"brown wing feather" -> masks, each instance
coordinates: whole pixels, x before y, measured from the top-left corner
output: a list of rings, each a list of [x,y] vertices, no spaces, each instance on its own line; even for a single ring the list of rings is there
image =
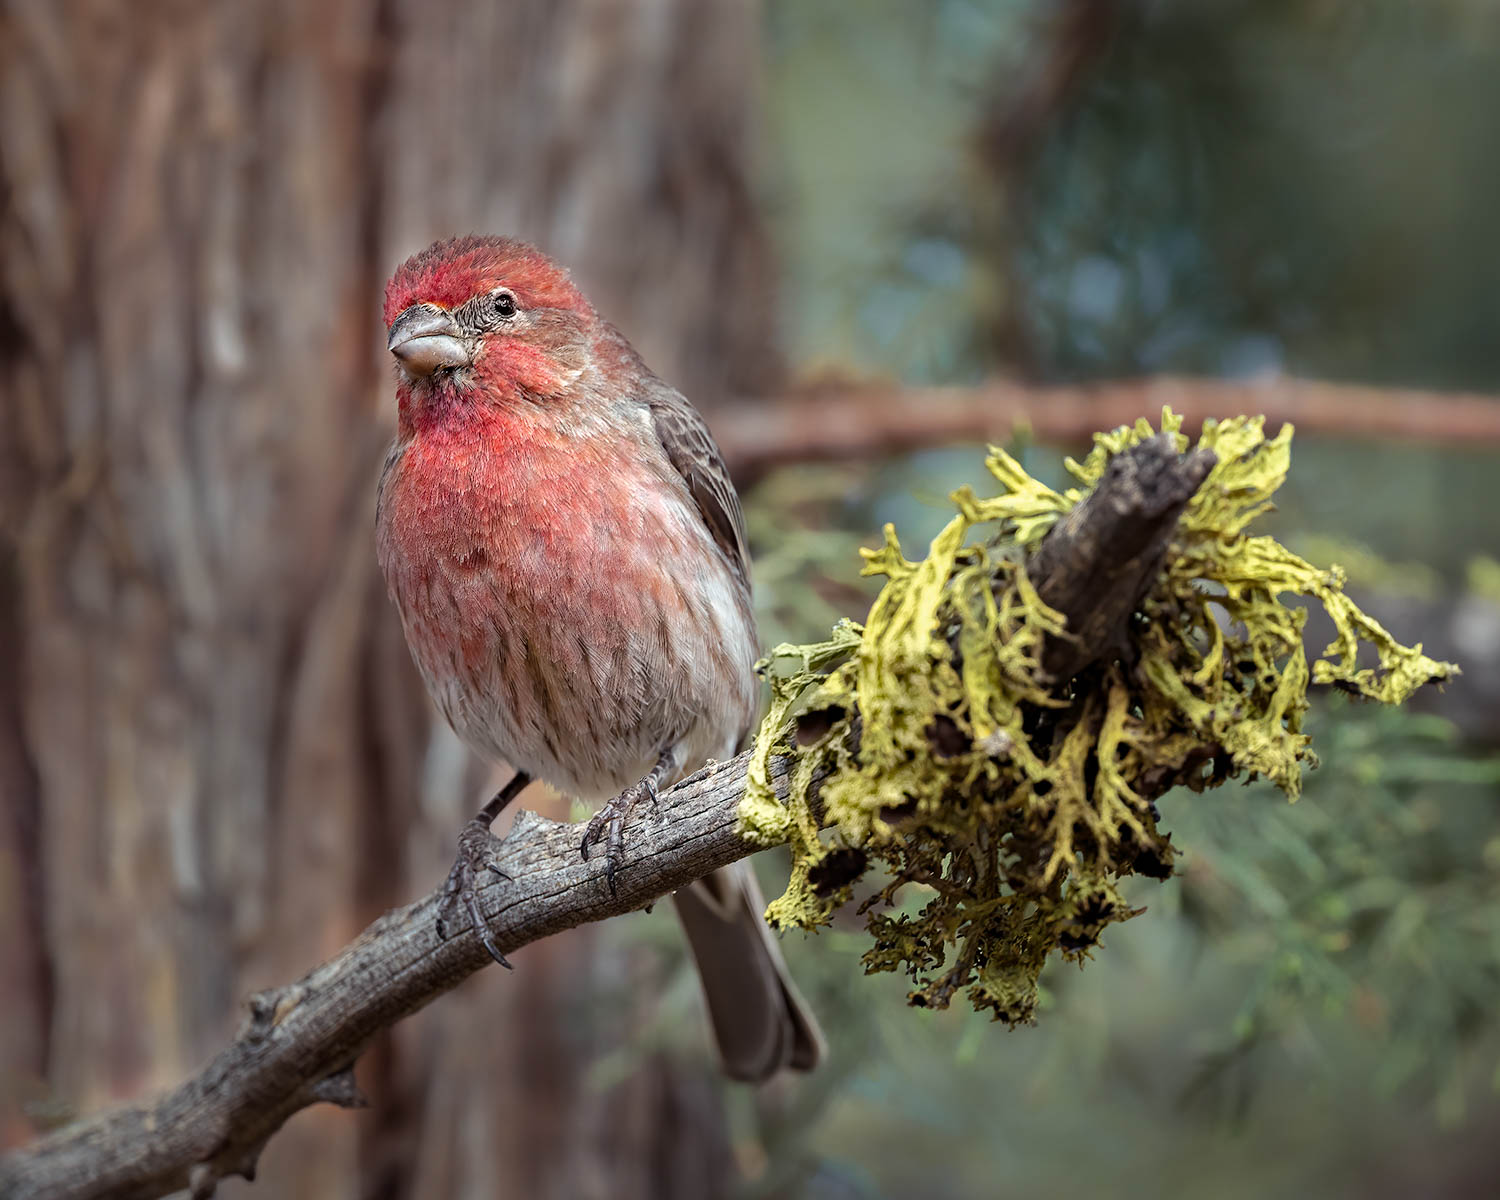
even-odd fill
[[[749,555],[741,506],[719,449],[702,417],[681,394],[663,384],[646,398],[656,433],[672,464],[682,477],[714,539],[744,582],[749,583]]]

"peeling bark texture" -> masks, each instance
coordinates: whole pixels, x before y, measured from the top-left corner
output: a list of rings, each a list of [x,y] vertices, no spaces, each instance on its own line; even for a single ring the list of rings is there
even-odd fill
[[[292,984],[255,994],[238,1037],[195,1076],[150,1105],[122,1108],[69,1126],[40,1143],[0,1161],[0,1194],[18,1198],[144,1200],[189,1185],[194,1196],[209,1196],[226,1174],[254,1175],[261,1149],[291,1114],[318,1101],[349,1108],[365,1103],[352,1071],[355,1059],[382,1030],[431,1001],[492,960],[472,929],[443,942],[436,934],[438,891],[414,904],[386,913],[342,950]],[[503,844],[497,864],[509,879],[492,879],[481,888],[480,903],[498,947],[506,953],[557,932],[637,910],[691,881],[754,851],[739,835],[738,812],[749,754],[700,770],[662,795],[658,817],[633,821],[612,896],[599,865],[578,855],[578,829],[523,812]],[[1154,581],[1182,507],[1212,465],[1212,454],[1178,456],[1165,436],[1126,451],[1085,502],[1050,534],[1028,567],[1053,606],[1069,614],[1100,604],[1097,581],[1108,576],[1120,593],[1110,598],[1111,611],[1133,612]],[[659,1137],[670,1194],[707,1195],[714,1183],[693,1160],[679,1161],[685,1129],[678,1122],[693,1110],[665,1076],[647,1120],[638,1112],[620,1117],[644,1145]],[[1082,625],[1065,643],[1078,669],[1112,652],[1116,618]],[[447,1195],[445,1165],[427,1161],[420,1195]],[[770,782],[784,798],[791,763],[773,762]],[[507,982],[527,975],[486,972]],[[546,1024],[525,1037],[546,1036]]]
[[[0,10],[0,804],[0,1144],[177,1080],[224,1042],[243,996],[329,955],[384,909],[440,879],[487,778],[431,719],[372,560],[373,477],[394,418],[378,320],[381,283],[400,259],[441,235],[499,231],[533,239],[573,266],[579,282],[657,367],[711,413],[723,395],[774,388],[768,261],[748,182],[759,12],[751,0],[530,0],[475,5],[462,0],[135,0],[13,0]],[[683,1102],[696,1084],[656,1060],[610,1090],[584,1086],[586,1065],[628,1040],[648,996],[611,1022],[564,1030],[583,995],[638,986],[617,954],[582,937],[535,950],[519,987],[491,972],[469,995],[374,1047],[362,1076],[372,1107],[354,1120],[323,1105],[279,1137],[260,1165],[263,1194],[287,1197],[491,1196],[495,1179],[532,1196],[703,1196],[720,1189],[730,1168],[715,1104]],[[630,1139],[659,1136],[645,1116],[660,1111],[685,1142],[676,1159]],[[568,1156],[537,1153],[566,1129]]]

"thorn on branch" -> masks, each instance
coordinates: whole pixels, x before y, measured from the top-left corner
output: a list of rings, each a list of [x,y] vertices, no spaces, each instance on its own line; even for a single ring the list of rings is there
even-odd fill
[[[243,1155],[232,1173],[238,1174],[248,1182],[254,1182],[257,1172],[259,1158],[265,1147],[266,1142],[262,1141]]]
[[[309,1090],[315,1099],[349,1109],[369,1107],[369,1101],[359,1088],[355,1079],[353,1063],[344,1068],[313,1083]]]
[[[211,1200],[215,1193],[218,1181],[222,1177],[214,1164],[207,1162],[194,1164],[189,1173],[189,1190],[190,1200]]]

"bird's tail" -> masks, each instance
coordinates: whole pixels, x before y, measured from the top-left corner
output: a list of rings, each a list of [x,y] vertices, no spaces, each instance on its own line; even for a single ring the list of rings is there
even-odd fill
[[[823,1034],[789,976],[787,968],[763,916],[765,902],[749,863],[741,860],[675,893],[674,900],[696,962],[723,1068],[732,1079],[760,1083],[784,1067],[805,1072],[817,1066],[827,1050]]]

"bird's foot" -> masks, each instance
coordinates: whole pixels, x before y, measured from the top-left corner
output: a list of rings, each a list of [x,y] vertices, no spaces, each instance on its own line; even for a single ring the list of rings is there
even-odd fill
[[[581,856],[588,861],[591,845],[599,844],[602,836],[605,850],[606,877],[611,895],[616,895],[616,874],[623,845],[623,830],[627,815],[644,799],[649,799],[653,810],[658,810],[660,766],[642,780],[607,801],[588,823],[581,844]]]
[[[438,916],[438,934],[445,940],[458,929],[453,917],[461,910],[466,913],[474,930],[493,959],[508,970],[511,966],[497,946],[480,909],[478,898],[478,888],[483,872],[488,871],[508,880],[508,876],[496,864],[496,853],[502,842],[490,832],[488,821],[476,817],[465,824],[459,836],[457,857],[448,875]]]

